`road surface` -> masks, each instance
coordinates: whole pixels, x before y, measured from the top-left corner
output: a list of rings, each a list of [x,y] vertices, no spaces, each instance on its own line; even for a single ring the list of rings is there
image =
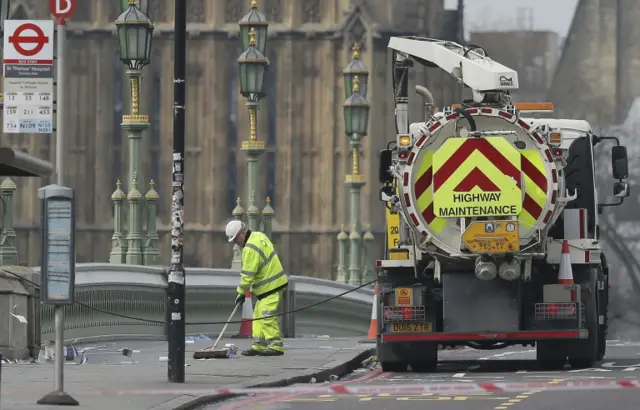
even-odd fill
[[[330,394],[318,394],[302,395],[279,393],[242,397],[202,408],[208,410],[282,410],[286,409],[305,410],[315,410],[343,408],[353,410],[411,410],[427,407],[431,410],[522,410],[602,410],[608,408],[619,410],[635,410],[640,408],[640,388],[622,388],[611,390],[554,391],[552,387],[548,390],[533,390],[510,393],[498,392],[487,392],[452,394],[434,393],[400,394],[375,393],[358,395]],[[435,373],[428,374],[412,373],[386,373],[377,368],[357,372],[342,380],[335,382],[350,385],[378,386],[403,385],[426,385],[435,383],[484,384],[507,382],[543,382],[550,386],[568,381],[592,380],[596,381],[619,380],[640,380],[640,342],[623,342],[614,340],[608,342],[607,356],[596,368],[573,370],[568,367],[561,371],[542,371],[537,368],[534,348],[515,347],[496,351],[478,351],[471,349],[450,350],[442,351],[440,355],[442,361]]]

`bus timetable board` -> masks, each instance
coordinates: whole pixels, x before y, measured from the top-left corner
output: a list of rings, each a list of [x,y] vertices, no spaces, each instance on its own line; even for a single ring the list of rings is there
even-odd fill
[[[57,305],[73,304],[74,300],[75,276],[75,219],[74,194],[73,189],[57,185],[49,185],[39,189],[39,196],[41,200],[42,242],[42,262],[41,269],[42,293],[41,298],[43,303]]]

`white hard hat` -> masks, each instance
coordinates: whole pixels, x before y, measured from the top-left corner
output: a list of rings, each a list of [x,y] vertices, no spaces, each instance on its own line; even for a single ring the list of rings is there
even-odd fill
[[[239,233],[243,230],[245,226],[243,222],[237,220],[233,220],[228,223],[226,227],[225,232],[228,238],[228,242],[233,242]]]

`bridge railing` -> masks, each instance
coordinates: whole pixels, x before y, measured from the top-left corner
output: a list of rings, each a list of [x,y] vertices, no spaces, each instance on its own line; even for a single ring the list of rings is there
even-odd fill
[[[160,267],[90,263],[76,265],[76,305],[65,307],[65,340],[146,339],[164,339],[167,297],[166,290],[167,285],[165,268]],[[293,309],[297,310],[280,318],[285,336],[291,337],[307,335],[356,336],[366,335],[370,320],[373,294],[371,288],[363,288],[323,303],[319,303],[354,288],[354,286],[321,279],[297,276],[290,276],[290,286],[281,305],[281,312]],[[191,335],[219,333],[233,308],[239,276],[239,272],[227,269],[187,268],[186,285],[186,332]],[[45,342],[54,338],[53,307],[42,305],[40,319],[41,339]],[[237,334],[240,324],[230,324],[227,330],[229,335]],[[240,321],[242,316],[239,312],[233,320]],[[320,304],[307,309],[302,308],[316,303]]]

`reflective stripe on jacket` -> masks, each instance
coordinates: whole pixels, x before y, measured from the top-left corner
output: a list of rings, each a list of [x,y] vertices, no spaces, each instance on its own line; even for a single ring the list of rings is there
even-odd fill
[[[267,236],[261,232],[251,231],[242,250],[242,259],[241,282],[237,289],[238,294],[245,294],[246,290],[250,289],[252,294],[258,297],[275,289],[283,287],[288,283],[288,279],[273,245]]]

